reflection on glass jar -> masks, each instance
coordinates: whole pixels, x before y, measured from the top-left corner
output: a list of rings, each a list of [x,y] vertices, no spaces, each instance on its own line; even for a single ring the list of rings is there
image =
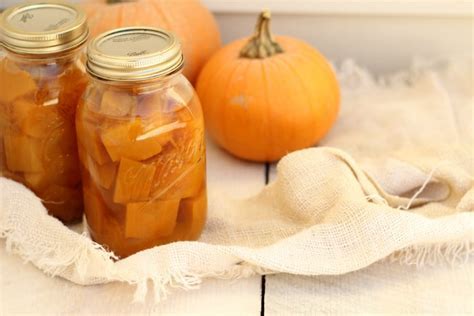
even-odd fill
[[[5,11],[0,20],[4,54],[0,62],[0,174],[25,184],[39,196],[50,213],[65,222],[73,222],[81,219],[83,210],[81,180],[75,133],[75,111],[79,100],[88,83],[81,58],[83,45],[88,33],[84,13],[70,5],[41,3],[17,6]],[[30,18],[22,19],[27,14]],[[61,20],[60,24],[54,22]]]
[[[83,172],[83,184],[86,218],[92,238],[122,257],[153,246],[180,240],[193,240],[199,238],[205,222],[207,206],[204,125],[200,103],[192,87],[181,73],[183,61],[179,44],[172,34],[157,29],[129,28],[106,33],[90,43],[88,53],[88,70],[91,75],[91,80],[77,112],[76,121],[80,159]]]

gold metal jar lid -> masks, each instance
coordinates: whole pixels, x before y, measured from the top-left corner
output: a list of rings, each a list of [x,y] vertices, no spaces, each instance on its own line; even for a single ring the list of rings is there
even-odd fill
[[[87,70],[91,75],[102,79],[114,81],[138,81],[156,78],[174,73],[182,68],[184,61],[180,42],[173,33],[160,29],[148,27],[127,27],[113,30],[102,34],[89,43],[87,53],[88,58],[87,65]]]
[[[88,36],[88,30],[85,12],[73,5],[61,2],[56,2],[48,1],[46,2],[40,2],[28,3],[12,7],[4,11],[0,18],[0,40],[3,46],[10,50],[18,53],[35,54],[46,54],[59,52],[74,48],[80,45],[86,41]]]

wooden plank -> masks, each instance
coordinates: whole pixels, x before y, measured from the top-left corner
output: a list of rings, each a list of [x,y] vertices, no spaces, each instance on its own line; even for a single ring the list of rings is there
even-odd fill
[[[264,164],[246,162],[233,157],[217,146],[212,141],[208,140],[207,145],[207,155],[208,159],[207,164],[207,177],[209,191],[222,192],[234,198],[244,198],[255,194],[261,190],[264,186]]]
[[[365,269],[339,276],[306,277],[284,274],[267,276],[266,303],[266,310],[269,315],[330,314],[344,315],[365,314],[384,314],[397,315],[420,314],[453,315],[471,315],[474,311],[474,306],[472,301],[474,284],[473,279],[474,259],[464,264],[456,267],[450,267],[446,265],[421,267],[401,265],[396,263],[377,263]]]
[[[145,304],[131,304],[134,287],[118,283],[96,286],[85,287],[76,285],[59,278],[51,278],[45,275],[30,264],[23,264],[20,258],[6,253],[3,240],[0,244],[0,314],[6,315],[16,313],[80,313],[88,314],[105,313],[109,314],[128,313],[150,313],[182,315],[196,314],[217,315],[257,315],[260,311],[260,276],[235,281],[219,280],[205,280],[200,290],[188,291],[174,289],[165,301],[157,305],[152,304],[150,296]],[[215,146],[212,142],[208,142],[208,187],[211,196],[213,190],[218,190],[232,197],[241,197],[254,194],[264,186],[264,165],[244,162],[233,158]]]
[[[83,287],[59,278],[51,278],[43,274],[30,264],[23,264],[20,258],[6,253],[3,240],[0,244],[0,315],[9,315],[22,313],[35,314],[108,314],[112,315],[132,313],[137,314],[147,314],[151,313],[181,315],[197,314],[216,315],[240,314],[249,315],[257,315],[260,309],[260,277],[254,277],[233,282],[225,280],[206,280],[199,290],[186,291],[178,289],[173,289],[167,298],[159,304],[153,304],[150,296],[145,304],[131,303],[133,299],[133,287],[129,285],[118,283],[96,286]],[[233,307],[230,311],[229,306]]]

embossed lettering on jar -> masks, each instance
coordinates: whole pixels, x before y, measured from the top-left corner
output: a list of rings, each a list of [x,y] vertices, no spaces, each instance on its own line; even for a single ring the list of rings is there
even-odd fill
[[[204,125],[201,107],[193,88],[181,73],[183,58],[179,42],[173,34],[159,29],[134,27],[119,29],[100,35],[89,44],[87,68],[91,80],[77,112],[76,121],[85,200],[85,213],[89,230],[93,239],[122,257],[158,245],[180,240],[193,240],[199,237],[205,223],[207,207]]]
[[[3,53],[0,63],[0,174],[23,183],[39,196],[50,213],[65,222],[73,222],[81,219],[83,210],[81,178],[76,142],[75,125],[75,111],[79,100],[87,84],[87,78],[81,56],[88,33],[85,14],[76,7],[65,4],[41,2],[43,3],[19,5],[6,10],[0,18],[0,31]]]

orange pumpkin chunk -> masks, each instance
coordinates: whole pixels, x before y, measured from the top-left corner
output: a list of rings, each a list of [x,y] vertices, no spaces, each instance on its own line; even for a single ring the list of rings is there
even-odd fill
[[[7,167],[10,171],[31,172],[38,172],[43,170],[41,150],[41,142],[35,139],[20,134],[6,133],[4,136],[4,147]]]
[[[172,200],[165,200],[149,202],[145,202],[131,203],[127,204],[126,213],[125,235],[129,238],[149,238],[169,236],[173,231],[176,224],[176,220],[180,203],[179,199]]]
[[[146,135],[142,135],[143,132],[140,119],[135,120],[124,124],[120,124],[105,130],[101,136],[104,145],[109,155],[113,161],[117,161],[121,158],[127,158],[135,160],[145,160],[161,152],[162,147],[158,138],[154,137],[147,137]]]
[[[117,91],[110,90],[105,92],[104,92],[101,103],[100,108],[100,112],[103,114],[113,116],[124,116],[135,113],[137,104],[136,98],[128,93]]]
[[[80,182],[80,172],[78,166],[79,161],[78,160],[75,131],[73,126],[69,124],[65,124],[60,127],[52,130],[47,135],[46,133],[43,143],[43,160],[46,171],[45,176],[50,182],[62,185],[73,186]]]
[[[89,229],[96,233],[102,231],[104,223],[104,218],[108,212],[107,207],[100,195],[100,192],[89,187],[90,186],[84,186],[84,209]]]
[[[183,107],[183,108],[178,111],[177,110],[174,114],[177,120],[181,122],[186,122],[190,124],[191,124],[196,120],[192,111],[190,107],[186,106]]]
[[[21,121],[20,126],[22,131],[28,135],[34,137],[38,138],[42,138],[46,135],[53,129],[54,129],[62,125],[63,121],[58,112],[56,106],[38,106],[32,109],[28,112],[26,117]]]
[[[49,130],[50,131],[42,136],[45,138],[44,143],[44,153],[45,159],[48,164],[54,164],[57,159],[63,157],[70,156],[74,159],[74,163],[77,167],[77,153],[76,136],[75,131],[73,126],[65,124],[57,128]],[[73,165],[69,167],[75,168]]]
[[[5,151],[4,146],[3,131],[0,130],[0,169],[0,175],[3,175],[5,172],[7,168],[6,164]]]
[[[28,187],[32,188],[34,190],[38,190],[45,186],[47,183],[47,179],[45,179],[45,175],[46,174],[37,172],[35,173],[25,172],[23,176]]]
[[[163,152],[153,161],[157,169],[154,177],[152,189],[152,197],[168,199],[179,197],[189,197],[197,194],[201,188],[205,173],[204,145],[204,141],[202,129],[181,128],[173,132],[173,139]]]
[[[206,168],[205,160],[203,159],[198,163],[194,164],[189,164],[187,169],[185,170],[174,179],[171,179],[167,187],[155,187],[153,193],[153,197],[162,199],[185,198],[189,198],[198,195],[204,185]],[[154,181],[159,181],[159,179],[166,178],[165,174],[169,172],[169,170],[157,168],[154,179]]]
[[[106,189],[110,189],[115,179],[115,176],[117,172],[117,168],[116,164],[112,163],[101,165],[95,163],[91,157],[89,161],[88,169],[93,179],[101,186]]]
[[[23,124],[24,120],[28,117],[32,110],[33,110],[37,107],[35,103],[29,100],[25,99],[20,99],[12,103],[11,110],[11,121],[16,123],[19,126],[23,126]]]
[[[177,219],[177,223],[175,233],[178,239],[195,239],[199,238],[205,223],[207,214],[207,198],[206,191],[202,190],[198,196],[181,200],[178,213]]]
[[[77,162],[74,158],[74,163],[71,159],[69,162],[60,162],[59,165],[65,164],[72,165],[76,168],[65,171],[67,169],[62,169],[57,167],[58,165],[51,165],[45,164],[45,170],[41,172],[25,172],[23,175],[25,182],[28,186],[34,190],[40,190],[46,186],[50,184],[55,184],[67,186],[74,186],[79,184],[81,179],[80,171],[77,165]]]
[[[8,104],[20,97],[34,92],[37,88],[35,83],[31,76],[27,72],[20,69],[15,65],[6,59],[3,59],[3,61],[0,61],[0,87],[2,87],[0,95],[0,103]]]
[[[138,96],[138,101],[136,114],[143,118],[162,117],[163,115],[161,110],[163,101],[161,93],[150,93],[148,94],[143,94]],[[157,121],[155,118],[153,121]]]
[[[94,181],[104,188],[106,189],[110,189],[115,179],[115,176],[117,172],[117,165],[114,163],[106,163],[100,166],[92,157],[88,155],[85,149],[80,146],[79,150],[79,154],[81,162],[84,167],[89,173]]]
[[[65,75],[60,79],[60,83],[64,88],[60,90],[59,97],[59,104],[58,111],[62,118],[67,121],[73,122],[75,118],[76,110],[77,106],[82,95],[85,90],[88,83],[87,77],[83,75],[83,71],[78,67],[73,67],[67,70]]]
[[[149,196],[149,195],[156,167],[150,164],[145,164],[128,159],[122,157],[119,167],[117,175],[113,200],[116,203],[126,203],[146,200]]]
[[[105,148],[103,144],[95,127],[78,117],[78,120],[76,120],[76,128],[78,137],[78,141],[85,149],[90,156],[100,165],[101,165],[110,161],[109,157]]]

